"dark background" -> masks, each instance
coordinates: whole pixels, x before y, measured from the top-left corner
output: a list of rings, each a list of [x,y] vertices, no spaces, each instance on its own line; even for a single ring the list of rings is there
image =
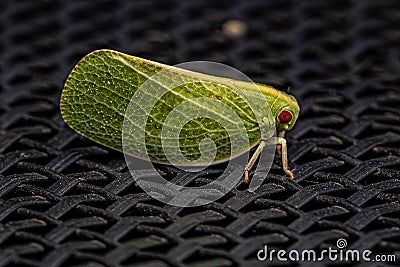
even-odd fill
[[[337,238],[345,238],[350,248],[388,254],[400,255],[400,137],[399,116],[400,92],[400,1],[218,1],[0,1],[0,240],[0,266],[249,266],[264,265],[256,260],[256,252],[266,244],[275,249],[311,249],[336,248]],[[302,110],[297,126],[288,135],[290,166],[297,178],[291,182],[282,172],[278,158],[262,187],[252,194],[242,184],[216,203],[196,208],[173,208],[152,199],[136,186],[125,166],[122,154],[109,150],[74,133],[62,121],[59,110],[59,98],[65,78],[78,60],[88,53],[99,48],[108,48],[169,64],[198,60],[211,60],[230,65],[240,70],[255,81],[267,83],[284,90],[289,87],[300,103]],[[209,173],[187,174],[164,168],[170,177],[185,184],[202,184],[212,180],[219,170],[214,168]],[[240,34],[231,34],[226,22],[238,20],[247,30]],[[392,262],[378,265],[393,266]]]

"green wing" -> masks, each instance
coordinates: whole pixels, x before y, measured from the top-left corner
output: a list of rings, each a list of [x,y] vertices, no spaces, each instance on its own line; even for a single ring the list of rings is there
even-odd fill
[[[190,121],[179,130],[179,144],[181,152],[189,162],[200,157],[199,143],[205,138],[210,138],[215,144],[217,149],[215,161],[220,162],[227,160],[231,156],[238,155],[258,143],[260,139],[260,132],[258,116],[264,117],[262,109],[268,105],[265,101],[258,101],[253,108],[248,105],[249,101],[255,102],[252,90],[243,90],[249,92],[247,101],[236,91],[232,89],[234,81],[229,79],[202,74],[173,67],[108,50],[99,50],[88,55],[79,62],[67,79],[61,98],[61,111],[64,119],[70,127],[84,136],[101,144],[120,151],[123,151],[122,136],[125,114],[132,98],[139,88],[156,74],[162,72],[162,77],[158,81],[158,87],[178,81],[180,85],[171,89],[161,96],[157,95],[159,88],[154,86],[154,94],[149,94],[148,97],[158,98],[149,115],[146,123],[140,125],[133,122],[134,126],[145,132],[145,145],[148,152],[138,151],[131,154],[140,158],[146,158],[143,153],[147,154],[152,161],[168,163],[162,147],[162,129],[169,114],[182,103],[202,97],[218,100],[233,110],[240,118],[246,130],[248,142],[244,142],[242,146],[232,152],[229,134],[220,122],[201,116]],[[197,108],[203,108],[205,112],[211,113],[222,120],[231,119],[226,114],[211,105],[204,104],[204,108],[197,102]],[[136,105],[140,108],[146,102],[138,101]],[[131,136],[135,136],[135,131],[126,133]],[[249,83],[239,82],[247,87]],[[273,119],[269,118],[269,123],[273,124]]]

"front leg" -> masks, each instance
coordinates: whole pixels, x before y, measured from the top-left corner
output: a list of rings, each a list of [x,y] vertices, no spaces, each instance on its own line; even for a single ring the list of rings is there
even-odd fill
[[[282,163],[282,167],[285,173],[289,175],[290,177],[290,179],[294,179],[294,175],[293,174],[288,168],[288,164],[287,147],[286,139],[285,139],[281,137],[273,137],[271,138],[270,138],[265,141],[267,145],[280,145],[281,155]]]
[[[281,151],[281,145],[277,144],[276,146],[278,155],[281,156],[282,156]],[[280,132],[278,133],[278,137],[284,138],[285,136],[285,131]]]
[[[294,175],[293,174],[288,168],[287,147],[286,141],[284,138],[280,137],[272,137],[261,141],[245,168],[244,175],[244,183],[249,183],[250,179],[249,178],[248,173],[251,169],[261,154],[262,151],[265,146],[270,145],[279,145],[281,149],[282,167],[285,173],[289,175],[290,179],[294,179]]]

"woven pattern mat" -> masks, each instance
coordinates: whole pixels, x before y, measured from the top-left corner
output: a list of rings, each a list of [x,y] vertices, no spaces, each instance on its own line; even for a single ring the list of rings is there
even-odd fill
[[[360,250],[369,249],[375,253],[391,253],[400,256],[400,126],[399,121],[400,87],[400,1],[392,1],[124,1],[10,1],[0,1],[0,245],[0,266],[265,266],[255,256],[265,243],[276,249],[320,249],[335,245],[338,238],[346,239],[349,247]],[[218,201],[202,207],[182,208],[168,206],[149,197],[134,182],[125,165],[123,155],[100,146],[76,134],[65,125],[59,113],[59,98],[66,76],[79,59],[89,52],[101,48],[108,48],[170,64],[196,60],[212,60],[230,65],[240,70],[256,81],[271,84],[280,89],[291,87],[303,110],[295,128],[288,135],[290,166],[297,178],[292,182],[282,173],[278,157],[263,185],[253,194],[242,184]],[[218,169],[194,175],[164,167],[165,172],[189,183],[203,183],[211,181]],[[225,33],[222,24],[233,19],[240,20],[248,28],[244,35],[235,37]],[[388,262],[378,266],[394,266]]]

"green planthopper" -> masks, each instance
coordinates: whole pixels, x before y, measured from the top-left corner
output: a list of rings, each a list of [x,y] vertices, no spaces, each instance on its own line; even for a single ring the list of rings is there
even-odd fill
[[[84,57],[74,68],[67,79],[61,98],[61,112],[64,119],[71,128],[88,138],[113,149],[123,151],[122,137],[125,114],[132,98],[142,85],[156,74],[162,72],[162,79],[159,79],[148,96],[155,98],[158,87],[167,88],[166,94],[159,95],[145,123],[132,123],[136,128],[144,131],[146,137],[141,141],[146,150],[132,150],[132,156],[149,159],[153,162],[168,164],[172,164],[166,155],[163,146],[162,128],[168,123],[167,117],[176,107],[184,102],[189,102],[185,113],[189,114],[192,107],[203,108],[205,112],[210,112],[221,118],[229,117],[225,111],[212,105],[208,105],[207,101],[199,102],[194,100],[200,98],[206,98],[218,101],[235,112],[238,116],[227,118],[232,122],[240,123],[245,129],[247,141],[233,149],[230,143],[231,137],[221,123],[201,116],[201,112],[196,111],[199,116],[189,121],[179,129],[177,144],[184,157],[179,160],[178,165],[202,164],[200,142],[207,137],[215,143],[214,164],[224,162],[254,148],[255,151],[244,170],[244,182],[249,183],[248,171],[252,168],[266,145],[278,145],[281,154],[283,171],[293,180],[294,176],[288,168],[287,147],[284,137],[285,131],[291,130],[298,118],[300,109],[296,99],[292,96],[266,85],[214,76],[166,65],[110,50],[97,50]],[[264,126],[269,133],[271,128],[277,133],[276,137],[262,135]],[[180,80],[180,85],[169,89],[166,84]],[[261,92],[262,98],[254,96],[256,91]],[[138,107],[146,104],[137,99]],[[258,102],[256,108],[252,109],[253,102]],[[132,131],[131,136],[136,136]]]

